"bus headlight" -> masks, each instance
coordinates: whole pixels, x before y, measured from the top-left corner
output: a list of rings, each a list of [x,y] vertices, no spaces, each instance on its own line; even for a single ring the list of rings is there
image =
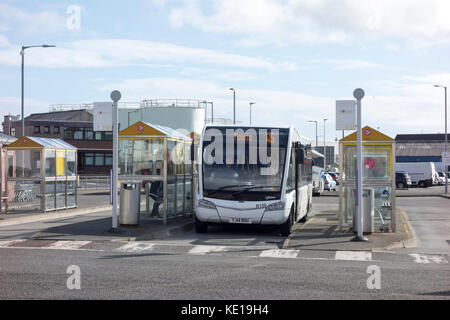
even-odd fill
[[[275,202],[277,203],[273,203],[267,206],[265,212],[271,211],[275,211],[284,210],[285,206],[285,203],[283,202]]]
[[[198,202],[198,206],[202,208],[211,209],[216,210],[216,208],[215,204],[210,201],[202,199],[201,198]]]

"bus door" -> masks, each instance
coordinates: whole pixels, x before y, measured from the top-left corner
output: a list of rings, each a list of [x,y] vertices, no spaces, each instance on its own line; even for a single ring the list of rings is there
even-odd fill
[[[296,209],[297,217],[301,210],[301,201],[300,189],[302,186],[302,178],[301,176],[302,172],[302,168],[304,160],[304,149],[300,142],[295,142],[293,148],[293,152],[295,164],[295,197]]]

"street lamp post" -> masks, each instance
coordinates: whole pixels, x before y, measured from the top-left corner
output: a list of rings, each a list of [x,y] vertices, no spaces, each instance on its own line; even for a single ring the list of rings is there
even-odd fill
[[[316,149],[318,152],[317,148],[318,150],[318,130],[317,132],[318,126],[317,128],[318,124],[318,121],[310,120],[308,120],[308,122],[315,123],[316,129]]]
[[[235,115],[236,115],[235,100],[235,89],[233,88],[228,89],[233,91],[233,124],[236,124]]]
[[[324,169],[326,172],[326,147],[325,132],[325,122],[329,119],[323,119],[324,123]]]
[[[25,50],[29,48],[40,47],[44,48],[55,47],[54,45],[38,45],[36,46],[22,46],[22,48],[20,52],[22,58],[20,59],[22,60],[21,65],[21,103],[22,123],[22,136],[25,136],[25,130],[24,111],[24,58]]]
[[[448,151],[448,147],[447,128],[447,88],[446,86],[438,85],[434,85],[435,87],[439,87],[444,88],[445,96],[445,149],[446,155]],[[445,192],[447,195],[448,189],[448,168],[444,168],[445,178]]]
[[[255,102],[251,102],[249,103],[250,109],[250,126],[252,123],[252,105],[257,104]]]

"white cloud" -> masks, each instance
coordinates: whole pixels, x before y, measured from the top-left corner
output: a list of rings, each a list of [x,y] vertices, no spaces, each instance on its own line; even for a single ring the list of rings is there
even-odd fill
[[[16,97],[0,96],[0,112],[1,122],[3,122],[3,116],[8,114],[15,115],[21,115],[21,99]],[[32,113],[36,113],[47,112],[49,109],[49,103],[38,99],[26,98],[25,97],[24,104],[25,117]]]
[[[443,112],[443,101],[442,96],[427,84],[413,85],[406,83],[400,83],[392,84],[393,91],[382,90],[388,84],[375,82],[365,84],[366,96],[363,100],[363,124],[372,126],[393,137],[400,133],[419,133],[423,131],[429,133],[442,132],[444,127]],[[351,91],[347,97],[324,97],[298,92],[293,92],[278,90],[251,89],[237,89],[236,97],[237,120],[247,124],[249,116],[249,101],[257,102],[253,109],[253,116],[254,122],[263,125],[296,125],[305,136],[313,137],[315,133],[314,127],[307,123],[308,120],[318,120],[321,124],[323,118],[328,118],[326,129],[327,137],[341,137],[341,133],[335,130],[335,99],[351,99]],[[185,98],[214,101],[214,116],[231,119],[232,115],[232,94],[227,88],[212,81],[203,81],[175,78],[146,78],[142,79],[130,79],[100,86],[100,90],[106,92],[116,89],[121,90],[125,101],[138,101],[144,99]]]
[[[161,63],[173,63],[229,66],[243,68],[259,68],[272,71],[281,70],[292,70],[293,64],[282,62],[273,62],[264,58],[247,56],[229,53],[225,53],[207,49],[193,48],[165,43],[137,40],[115,39],[95,39],[91,40],[84,40],[67,43],[58,44],[56,48],[35,50],[27,59],[27,65],[43,67],[104,67],[138,65],[153,65]],[[7,65],[18,65],[20,61],[16,58],[21,48],[9,45],[8,49],[0,50],[0,64]]]
[[[278,44],[289,42],[337,43],[368,38],[390,37],[404,39],[416,42],[422,40],[425,44],[444,42],[450,42],[450,20],[448,16],[450,9],[450,2],[438,0],[365,0],[342,0],[338,1],[310,0],[297,1],[293,0],[214,0],[207,10],[203,9],[204,2],[198,1],[184,1],[176,8],[170,12],[170,21],[174,27],[190,25],[207,32],[230,34],[237,34],[243,37],[238,40],[240,44],[252,46],[265,43]]]
[[[66,31],[66,17],[62,14],[60,12],[47,10],[34,13],[29,13],[5,4],[0,4],[0,20],[4,24],[8,25],[8,30],[13,29],[20,34],[28,36],[46,33],[62,33]]]

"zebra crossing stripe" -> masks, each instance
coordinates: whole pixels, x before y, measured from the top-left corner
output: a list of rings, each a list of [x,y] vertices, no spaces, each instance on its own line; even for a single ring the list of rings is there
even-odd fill
[[[372,253],[367,251],[336,251],[335,258],[335,260],[339,260],[358,261],[371,261],[372,259]]]
[[[199,245],[197,246],[196,246],[190,250],[189,249],[189,254],[201,255],[212,254],[216,254],[218,253],[227,251],[227,248],[224,246],[201,245]]]
[[[72,241],[60,240],[62,241],[57,241],[47,246],[46,247],[46,248],[53,249],[60,249],[75,250],[79,249],[84,246],[91,243],[91,241]]]
[[[1,240],[0,243],[0,248],[3,247],[8,247],[13,244],[23,242],[27,240],[25,239],[17,239],[13,240]]]
[[[449,262],[442,256],[438,255],[434,255],[430,256],[419,254],[409,254],[409,256],[413,257],[415,263],[424,264],[428,264],[431,262],[430,261],[437,264],[444,264]]]
[[[116,249],[116,251],[125,252],[140,252],[150,250],[154,247],[154,244],[150,243],[140,242],[130,242]]]
[[[287,249],[267,249],[269,250],[264,250],[260,253],[259,257],[282,258],[297,258],[298,255],[300,251],[299,250]]]

